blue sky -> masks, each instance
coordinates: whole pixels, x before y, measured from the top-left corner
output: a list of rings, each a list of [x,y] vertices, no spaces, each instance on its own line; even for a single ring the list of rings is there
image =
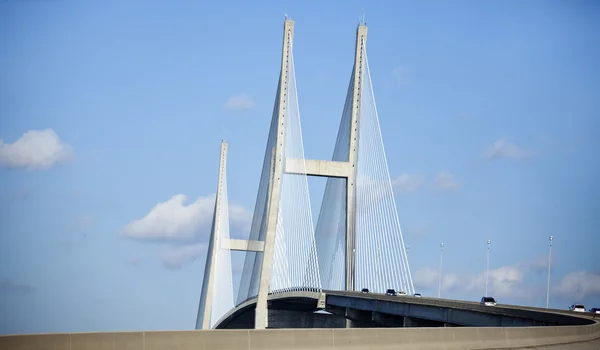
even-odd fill
[[[319,2],[263,1],[260,6],[237,0],[203,5],[198,2],[117,1],[0,1],[0,281],[0,333],[178,329],[193,329],[201,286],[212,199],[216,183],[220,139],[229,140],[228,178],[234,234],[242,237],[254,204],[279,71],[284,12],[295,18],[295,62],[307,158],[330,159],[352,66],[355,28],[362,8],[369,26],[368,55],[387,155],[416,289],[426,295],[436,295],[440,242],[445,242],[443,297],[476,300],[482,296],[487,239],[491,239],[491,292],[500,302],[544,306],[549,235],[554,235],[551,307],[564,308],[577,301],[589,307],[600,307],[600,259],[597,253],[600,204],[600,98],[599,5],[592,1],[419,2],[376,1]],[[129,225],[154,210],[150,225]],[[325,181],[317,179],[310,182],[314,197]]]

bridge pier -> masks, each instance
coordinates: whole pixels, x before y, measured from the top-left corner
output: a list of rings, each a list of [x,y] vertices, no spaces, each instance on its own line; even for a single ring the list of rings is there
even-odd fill
[[[346,308],[345,312],[346,322],[346,328],[373,328],[372,317],[372,312],[368,311]]]

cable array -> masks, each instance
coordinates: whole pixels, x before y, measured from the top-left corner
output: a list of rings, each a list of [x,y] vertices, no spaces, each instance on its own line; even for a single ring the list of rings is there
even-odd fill
[[[271,126],[267,142],[261,177],[249,240],[265,241],[268,210],[268,202],[271,195],[271,181],[281,181],[279,196],[273,200],[279,200],[274,248],[274,252],[269,291],[274,292],[293,290],[321,290],[321,284],[317,259],[316,246],[308,186],[307,176],[303,174],[287,174],[281,169],[279,173],[274,173],[274,155],[278,144],[283,147],[283,164],[288,159],[300,160],[302,172],[306,172],[296,81],[291,38],[287,37],[288,47],[286,48],[287,70],[280,73],[280,81],[277,91],[277,97],[272,116]],[[257,295],[262,264],[263,253],[247,252],[237,300],[238,304],[249,298]],[[282,103],[284,107],[284,131],[282,135],[278,135],[279,108]],[[280,101],[282,95],[284,100]]]
[[[366,50],[363,45],[360,66],[360,103],[358,141],[358,152],[356,161],[355,198],[355,289],[366,288],[379,293],[391,288],[409,293],[415,293],[405,249],[389,173],[372,86]],[[346,201],[347,188],[345,179],[328,178],[316,230],[317,245],[323,288],[330,290],[345,290]],[[353,101],[353,89],[356,77],[353,69],[332,160],[337,161],[348,161]]]
[[[279,97],[281,89],[281,84],[279,82],[276,96],[269,133],[267,138],[267,142],[256,202],[249,237],[250,240],[265,241],[267,218],[267,209],[270,192],[269,188],[272,175],[273,160],[276,142],[277,142],[277,128],[279,105]],[[246,252],[238,293],[237,304],[241,303],[245,300],[258,294],[258,289],[263,253],[261,252]]]
[[[368,288],[373,291],[383,292],[390,287],[413,295],[414,289],[400,225],[386,157],[373,90],[366,51],[363,46],[363,76],[360,111],[359,136],[356,177],[356,269],[355,274],[356,288]]]
[[[342,178],[328,178],[327,180],[316,228],[317,249],[319,260],[319,265],[323,288],[327,290],[345,290],[345,265],[346,243],[346,212],[347,180]],[[332,160],[337,161],[348,161],[350,142],[350,134],[352,111],[352,100],[354,81],[354,70],[353,68],[350,81],[333,155]]]
[[[301,163],[301,171],[305,174],[282,174],[282,185],[272,273],[270,284],[270,292],[293,290],[320,290],[321,284],[318,267],[314,229],[305,163],[295,72],[293,55],[290,51],[288,66],[288,90],[286,103],[285,126],[284,159],[299,159]]]

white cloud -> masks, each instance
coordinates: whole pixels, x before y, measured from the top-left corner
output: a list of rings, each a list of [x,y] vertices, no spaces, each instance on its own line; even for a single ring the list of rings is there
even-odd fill
[[[527,158],[533,156],[533,152],[529,150],[525,150],[511,143],[504,138],[499,138],[491,147],[487,149],[483,156],[484,160],[490,161],[499,158]]]
[[[187,196],[178,193],[166,201],[156,204],[143,218],[133,221],[126,226],[122,233],[125,236],[136,239],[145,240],[160,240],[189,242],[199,238],[208,236],[212,223],[215,201],[215,194],[199,197],[193,202],[186,206]],[[229,210],[230,226],[242,229],[248,229],[251,219],[251,215],[244,207],[229,203]]]
[[[531,274],[540,273],[539,262],[544,259],[541,258],[509,265],[503,266],[489,270],[488,290],[489,294],[497,298],[524,298],[531,297],[531,288],[525,284],[525,277]],[[442,294],[449,292],[476,293],[484,293],[485,289],[485,270],[476,274],[463,274],[451,272],[442,272]],[[432,268],[424,268],[416,271],[413,275],[414,284],[417,289],[422,288],[429,288],[437,290],[439,282],[439,270]]]
[[[241,206],[229,203],[229,216],[230,226],[239,228],[244,232],[249,232],[251,228],[252,218],[253,218],[253,214]]]
[[[225,108],[231,110],[248,110],[254,108],[255,104],[253,100],[250,96],[243,94],[241,95],[233,96],[228,99],[225,105]]]
[[[412,271],[413,282],[416,288],[416,289],[423,288],[433,288],[439,284],[439,270],[427,267]]]
[[[415,174],[402,173],[398,176],[392,180],[392,185],[395,189],[399,189],[405,191],[413,191],[419,189],[422,185],[424,181],[423,176]]]
[[[576,298],[579,300],[589,296],[600,296],[600,273],[596,273],[587,271],[576,271],[568,274],[563,277],[558,285],[553,288],[559,295],[571,298]]]
[[[195,260],[206,253],[206,243],[209,236],[213,218],[215,201],[215,195],[213,194],[203,197],[199,197],[193,202],[186,205],[187,197],[182,194],[178,194],[166,201],[157,204],[143,217],[128,224],[122,232],[123,236],[139,240],[156,241],[162,241],[168,243],[161,248],[160,257],[166,268],[176,269]],[[253,215],[241,206],[229,203],[229,210],[230,228],[249,232],[252,216]],[[131,262],[125,262],[131,265],[137,265]]]
[[[453,190],[458,188],[458,185],[454,178],[453,174],[447,171],[440,171],[436,176],[434,182],[435,182],[435,186],[440,189]]]
[[[40,169],[46,169],[58,163],[69,160],[73,155],[73,151],[70,146],[63,142],[52,129],[47,129],[43,130],[30,130],[23,134],[19,139],[12,143],[5,143],[0,139],[0,167],[15,168]]]
[[[197,243],[199,244],[185,245],[165,245],[161,251],[160,256],[164,266],[170,269],[178,269],[185,265],[194,261],[201,256],[205,256],[207,247],[205,243]]]
[[[143,218],[133,221],[126,226],[122,234],[131,238],[142,239],[149,239],[186,240],[190,240],[198,234],[198,230],[202,227],[206,228],[211,224],[212,216],[214,209],[214,195],[210,195],[206,197],[198,197],[195,202],[185,206],[187,196],[180,194],[172,196],[169,200],[156,204]]]

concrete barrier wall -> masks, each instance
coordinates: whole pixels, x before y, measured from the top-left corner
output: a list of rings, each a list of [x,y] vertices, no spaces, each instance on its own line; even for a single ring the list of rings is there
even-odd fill
[[[226,350],[291,349],[322,350],[345,349],[397,349],[399,344],[404,349],[468,349],[515,348],[528,346],[562,344],[591,340],[600,338],[600,322],[592,325],[580,326],[496,328],[491,327],[483,328],[425,328],[341,329],[292,329],[270,330],[223,330],[201,331],[167,331],[112,333],[86,333],[0,336],[0,349],[21,350],[177,350],[206,350],[221,349]]]

